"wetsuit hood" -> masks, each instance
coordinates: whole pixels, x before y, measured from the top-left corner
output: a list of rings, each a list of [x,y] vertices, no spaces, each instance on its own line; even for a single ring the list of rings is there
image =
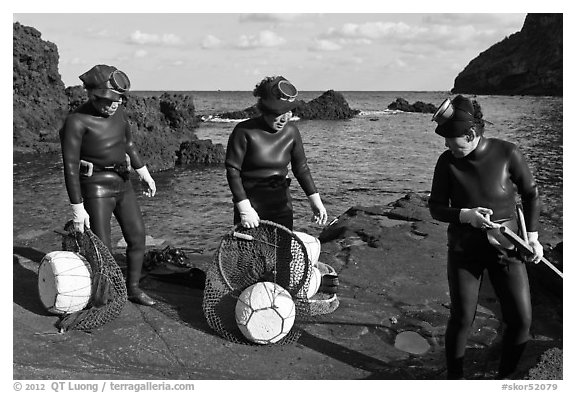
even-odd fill
[[[130,81],[127,75],[113,66],[105,65],[97,65],[78,77],[84,82],[84,87],[96,96],[108,99],[114,101],[119,101],[130,88]]]
[[[290,111],[291,111],[302,104],[302,100],[296,100],[298,93],[298,91],[295,86],[282,76],[278,76],[268,82],[264,88],[262,96],[260,98],[260,103],[264,110],[272,114],[281,115]]]
[[[452,138],[461,136],[467,133],[467,132],[474,124],[474,108],[471,100],[461,95],[458,95],[447,103],[452,107],[448,119],[443,122],[436,127],[435,133],[446,138]]]

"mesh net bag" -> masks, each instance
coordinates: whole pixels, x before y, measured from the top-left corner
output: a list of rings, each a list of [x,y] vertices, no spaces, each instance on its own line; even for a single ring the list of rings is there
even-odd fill
[[[220,245],[206,274],[206,282],[203,301],[203,310],[209,326],[228,340],[239,343],[249,343],[239,330],[235,320],[235,306],[240,293],[249,286],[261,281],[275,282],[289,292],[296,306],[296,321],[303,315],[309,315],[310,308],[305,295],[310,283],[310,264],[304,243],[287,228],[271,221],[261,220],[258,228],[248,229],[239,226],[222,238]],[[295,325],[288,335],[276,344],[285,344],[295,342],[302,332]]]
[[[109,250],[103,243],[90,229],[86,227],[83,234],[74,231],[72,222],[68,222],[64,228],[66,233],[62,235],[62,247],[64,251],[76,252],[85,257],[90,264],[92,272],[92,294],[89,302],[85,309],[62,316],[57,325],[59,331],[78,330],[88,331],[100,327],[119,316],[127,300],[127,292],[124,277],[120,268]]]

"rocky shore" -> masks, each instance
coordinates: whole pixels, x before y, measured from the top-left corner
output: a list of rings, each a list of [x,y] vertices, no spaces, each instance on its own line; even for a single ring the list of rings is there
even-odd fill
[[[59,246],[59,237],[49,230],[13,227],[13,379],[298,379],[392,379],[415,380],[444,378],[443,336],[448,315],[449,301],[445,273],[446,225],[430,218],[424,195],[409,194],[388,206],[353,206],[321,233],[322,250],[320,260],[338,271],[340,307],[332,313],[298,325],[302,335],[295,344],[283,346],[250,346],[228,342],[209,328],[202,312],[202,290],[145,277],[141,285],[160,302],[157,307],[149,308],[127,303],[119,318],[92,332],[72,331],[58,335],[54,327],[58,317],[46,312],[40,302],[37,287],[37,270],[42,257]],[[55,45],[42,40],[39,31],[14,23],[14,153],[59,151],[58,130],[66,113],[83,101],[85,93],[80,86],[65,88],[57,71],[58,53]],[[140,151],[152,170],[164,170],[179,165],[205,165],[222,164],[224,148],[194,136],[200,120],[195,114],[193,96],[164,94],[157,97],[128,96],[126,107]],[[529,266],[534,314],[531,340],[516,379],[562,379],[563,317],[562,281],[543,264]],[[467,358],[467,377],[471,379],[492,379],[497,368],[501,326],[498,305],[489,281],[485,279]],[[343,119],[357,114],[337,92],[329,91],[295,111],[295,115],[304,118]],[[562,242],[544,230],[541,234],[547,257],[562,269]],[[212,262],[212,255],[191,255],[191,263],[204,271]],[[148,243],[148,250],[164,246],[160,238]],[[123,264],[123,249],[113,250],[119,264]],[[249,108],[236,116],[244,116],[254,110]]]
[[[149,276],[142,279],[142,285],[159,303],[154,309],[127,303],[117,319],[91,332],[71,331],[57,335],[54,327],[58,317],[48,314],[41,305],[37,291],[37,268],[44,254],[53,250],[59,239],[52,231],[28,233],[26,228],[15,228],[14,259],[13,330],[14,344],[13,369],[15,379],[248,379],[296,380],[381,379],[417,380],[445,378],[443,338],[449,311],[448,287],[445,275],[446,224],[435,221],[429,216],[425,195],[409,194],[389,205],[350,208],[320,234],[321,248],[320,261],[333,267],[339,274],[339,306],[334,312],[297,324],[301,336],[295,343],[281,346],[255,346],[231,343],[210,329],[202,312],[203,291],[195,287],[164,282]],[[538,279],[547,268],[541,264],[530,267],[534,315],[531,340],[515,379],[562,379],[563,318],[562,297],[552,288],[562,283]],[[497,368],[501,328],[499,307],[488,279],[484,280],[477,314],[467,353],[466,367],[468,379],[493,379]],[[212,262],[212,255],[191,254],[188,262],[205,272]],[[561,268],[561,254],[547,246],[546,255]],[[165,247],[161,239],[148,239],[150,251]],[[119,263],[123,268],[123,249],[113,251]],[[543,242],[548,244],[546,235],[542,233]]]

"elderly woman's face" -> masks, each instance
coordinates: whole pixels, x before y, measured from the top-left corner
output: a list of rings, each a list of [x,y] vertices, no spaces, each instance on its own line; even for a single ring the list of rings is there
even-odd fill
[[[270,127],[276,131],[281,131],[285,126],[288,122],[292,116],[292,112],[290,111],[280,115],[266,114],[263,116],[266,122]]]
[[[457,137],[449,138],[445,138],[445,145],[451,152],[456,158],[462,158],[466,156],[472,152],[477,147],[478,143],[478,137],[471,138],[465,135]]]
[[[122,102],[121,100],[117,101],[112,100],[101,97],[98,97],[92,94],[91,93],[90,97],[92,104],[97,111],[103,115],[108,116],[112,116],[116,111]]]

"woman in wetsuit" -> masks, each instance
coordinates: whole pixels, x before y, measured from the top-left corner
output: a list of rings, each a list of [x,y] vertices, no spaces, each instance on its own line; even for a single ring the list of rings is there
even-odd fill
[[[292,115],[292,110],[301,103],[295,100],[297,93],[296,88],[282,76],[264,78],[252,92],[258,99],[257,107],[263,115],[239,123],[229,137],[225,162],[228,183],[232,193],[234,205],[234,223],[249,228],[258,227],[260,219],[270,220],[293,230],[293,209],[289,190],[288,165],[291,164],[292,171],[308,198],[316,223],[323,225],[327,222],[327,214],[313,180],[307,162],[300,133],[295,124],[289,121]]]
[[[429,204],[431,215],[436,219],[448,223],[448,256],[447,269],[451,303],[450,316],[447,326],[445,344],[448,379],[460,379],[464,378],[463,363],[466,343],[475,315],[482,275],[486,269],[499,301],[505,326],[501,359],[497,378],[508,378],[514,372],[529,337],[532,313],[528,277],[524,261],[513,247],[502,239],[495,238],[499,225],[516,228],[516,189],[521,198],[523,209],[525,213],[529,244],[534,248],[534,256],[527,258],[527,262],[538,263],[544,252],[538,240],[538,222],[540,211],[540,201],[536,184],[523,155],[514,144],[498,139],[484,137],[484,122],[480,105],[458,94],[454,99],[445,101],[432,119],[438,123],[435,132],[445,138],[447,150],[439,158],[435,168]]]
[[[127,116],[122,106],[123,97],[130,87],[130,82],[126,74],[112,66],[98,64],[80,77],[88,93],[88,101],[69,114],[60,133],[66,187],[73,211],[74,228],[82,233],[85,226],[90,228],[111,251],[111,217],[113,213],[119,224],[127,244],[126,254],[127,266],[127,291],[129,300],[144,305],[152,305],[156,302],[139,288],[139,282],[145,249],[145,230],[141,212],[129,176],[129,166],[133,166],[141,179],[148,184],[147,196],[154,196],[156,190],[155,183],[139,155],[133,141]]]

